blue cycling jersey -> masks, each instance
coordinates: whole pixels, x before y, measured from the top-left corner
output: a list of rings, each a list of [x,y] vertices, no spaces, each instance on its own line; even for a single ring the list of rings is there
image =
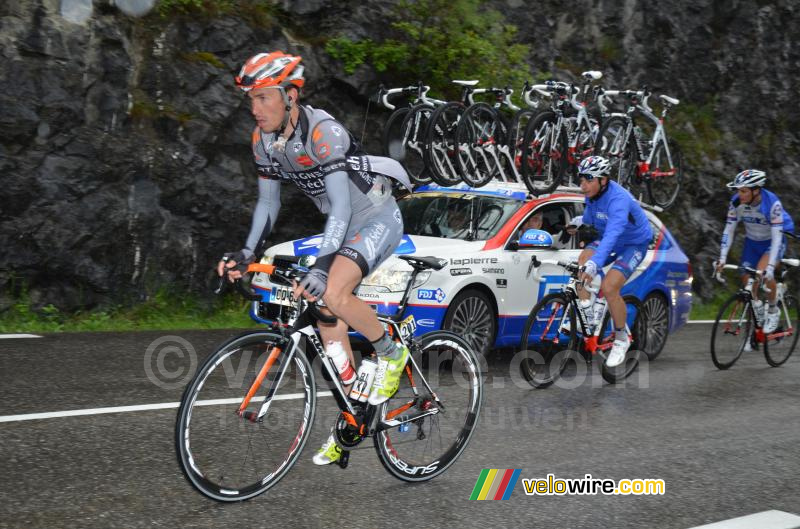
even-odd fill
[[[592,225],[599,231],[601,238],[596,250],[591,259],[597,265],[598,269],[604,266],[611,252],[625,245],[641,245],[649,242],[652,237],[652,230],[646,215],[640,206],[629,192],[615,182],[610,181],[604,191],[594,198],[586,197],[585,202],[586,207],[583,216],[583,223]]]

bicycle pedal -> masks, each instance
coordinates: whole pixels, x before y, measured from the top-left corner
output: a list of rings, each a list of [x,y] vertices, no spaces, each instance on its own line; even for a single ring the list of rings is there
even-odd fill
[[[344,450],[343,450],[340,458],[336,463],[340,468],[345,469],[346,469],[349,463],[349,459],[350,451]]]

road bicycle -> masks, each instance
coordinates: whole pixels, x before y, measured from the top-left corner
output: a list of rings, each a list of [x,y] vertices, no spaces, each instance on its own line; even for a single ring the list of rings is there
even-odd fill
[[[785,363],[794,351],[798,340],[798,319],[800,312],[797,297],[788,293],[784,278],[790,268],[800,266],[800,259],[780,259],[784,266],[777,281],[776,305],[780,313],[780,323],[774,332],[768,334],[763,331],[763,316],[756,311],[754,305],[754,294],[759,282],[763,291],[770,292],[761,280],[762,272],[754,268],[725,264],[723,269],[738,270],[748,276],[745,285],[723,303],[717,315],[712,329],[710,346],[712,362],[720,371],[732,367],[745,351],[750,351],[762,345],[765,358],[770,366],[777,367]],[[722,283],[726,282],[716,270],[713,277]],[[766,313],[766,302],[762,307]]]
[[[427,96],[430,87],[419,82],[417,86],[412,86],[401,88],[385,89],[382,85],[379,89],[378,99],[385,107],[393,111],[386,123],[383,132],[384,154],[400,162],[404,167],[415,184],[420,185],[429,184],[432,180],[424,158],[425,136],[428,120],[436,107],[446,102]],[[388,97],[397,94],[401,94],[412,98],[411,105],[398,108],[388,101]]]
[[[413,268],[396,317],[378,316],[393,338],[409,347],[411,354],[396,395],[377,407],[350,399],[314,327],[314,321],[334,322],[319,311],[316,303],[291,299],[291,284],[301,279],[308,270],[297,266],[282,268],[265,264],[250,264],[247,273],[263,272],[280,285],[278,295],[290,301],[281,317],[265,330],[249,332],[227,341],[206,359],[183,393],[174,430],[179,465],[191,485],[203,495],[221,502],[243,501],[267,491],[281,480],[296,462],[309,438],[319,398],[332,394],[339,413],[333,431],[344,450],[339,466],[346,468],[351,450],[370,437],[381,463],[392,476],[407,482],[423,482],[442,474],[457,460],[471,439],[480,414],[483,397],[483,382],[475,351],[461,336],[440,329],[415,338],[416,321],[403,313],[415,281],[422,271],[443,269],[447,261],[431,257],[400,256]],[[318,392],[314,366],[312,360],[329,381],[330,393]],[[237,282],[240,293],[257,303],[263,298]]]
[[[633,195],[640,200],[665,209],[674,203],[680,191],[683,177],[683,164],[681,152],[676,142],[668,138],[664,126],[664,120],[670,108],[679,104],[679,100],[662,94],[659,97],[663,105],[660,117],[655,115],[653,111],[648,105],[648,100],[651,94],[646,87],[640,91],[622,90],[605,90],[608,96],[623,96],[628,98],[629,104],[625,114],[615,114],[603,123],[599,133],[600,140],[596,144],[595,153],[608,158],[612,166],[612,175],[616,176],[618,183],[630,190]],[[653,135],[649,138],[636,123],[635,114],[637,110],[655,125]],[[646,192],[647,200],[643,200]]]
[[[599,360],[602,376],[608,383],[617,383],[631,375],[639,365],[641,352],[646,349],[647,323],[640,299],[632,295],[623,296],[627,312],[626,328],[631,344],[623,363],[615,367],[607,367],[606,361],[615,337],[614,324],[607,306],[594,318],[601,323],[590,329],[579,307],[577,290],[579,286],[597,295],[598,291],[583,283],[579,278],[583,268],[573,261],[538,259],[534,254],[528,272],[543,265],[553,265],[568,272],[570,279],[562,290],[545,295],[532,309],[524,325],[520,347],[526,354],[520,365],[522,375],[533,387],[540,388],[548,387],[561,377],[571,360],[577,364],[582,359],[590,365],[595,357]],[[538,281],[539,272],[533,277]]]
[[[533,86],[534,90],[551,99],[551,109],[539,114],[527,125],[522,144],[521,167],[522,179],[533,195],[552,193],[562,182],[565,175],[569,174],[569,185],[574,186],[573,175],[577,166],[583,158],[593,153],[595,149],[595,142],[600,125],[597,118],[590,118],[587,99],[590,92],[591,83],[601,78],[603,73],[595,71],[587,71],[582,74],[584,85],[583,91],[571,84],[553,81]],[[573,110],[578,113],[573,117],[568,117],[567,112]],[[577,99],[582,92],[584,96],[582,102]],[[598,90],[594,90],[594,96],[602,93]]]

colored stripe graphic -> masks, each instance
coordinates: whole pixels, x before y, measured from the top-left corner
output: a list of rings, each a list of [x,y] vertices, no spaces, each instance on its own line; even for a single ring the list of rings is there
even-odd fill
[[[483,469],[473,489],[470,500],[505,500],[509,499],[518,480],[522,469]]]

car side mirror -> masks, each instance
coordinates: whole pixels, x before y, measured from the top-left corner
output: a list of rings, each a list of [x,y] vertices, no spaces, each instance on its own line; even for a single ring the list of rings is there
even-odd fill
[[[553,241],[551,234],[544,230],[528,229],[524,233],[518,242],[518,249],[547,249],[552,247]]]

